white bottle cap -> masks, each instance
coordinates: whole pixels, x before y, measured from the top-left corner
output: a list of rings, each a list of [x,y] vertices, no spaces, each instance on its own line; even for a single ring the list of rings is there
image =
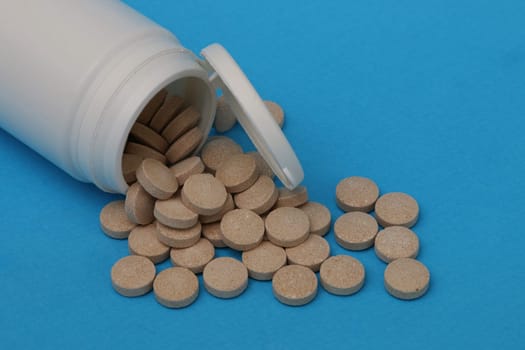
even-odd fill
[[[210,73],[210,80],[214,87],[222,90],[225,100],[229,105],[239,122],[259,152],[269,165],[280,180],[289,190],[298,186],[304,178],[303,170],[299,161],[291,146],[259,95],[238,65],[228,52],[220,44],[212,44],[202,50],[201,54],[205,60],[203,64]]]

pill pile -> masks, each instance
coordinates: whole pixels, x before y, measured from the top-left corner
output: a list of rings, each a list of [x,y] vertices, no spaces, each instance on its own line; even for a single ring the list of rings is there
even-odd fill
[[[117,261],[111,269],[111,281],[114,289],[123,296],[132,297],[143,295],[152,291],[160,304],[169,308],[184,308],[196,301],[200,289],[197,274],[202,274],[204,288],[217,298],[232,298],[244,293],[250,279],[271,281],[275,298],[285,305],[299,306],[311,302],[318,293],[318,271],[321,286],[333,295],[350,295],[360,291],[365,281],[365,266],[355,258],[347,255],[330,256],[330,245],[324,237],[330,230],[332,218],[327,206],[310,201],[306,187],[300,186],[293,190],[276,187],[272,170],[258,152],[245,153],[240,145],[227,136],[212,136],[207,139],[198,155],[192,155],[202,142],[204,136],[198,126],[201,115],[182,99],[163,90],[156,95],[144,109],[130,132],[122,163],[123,175],[130,186],[125,199],[108,203],[99,214],[102,232],[115,239],[128,239],[129,255]],[[419,241],[415,233],[409,229],[417,222],[419,207],[413,198],[400,192],[379,196],[379,189],[370,179],[352,176],[341,181],[336,189],[336,203],[346,213],[337,219],[334,226],[336,242],[347,250],[363,250],[374,246],[378,258],[388,263],[384,277],[386,290],[399,299],[412,299],[422,296],[428,287],[429,273],[425,266],[414,259],[419,252]],[[232,129],[236,121],[222,97],[218,103],[214,127],[217,133]],[[277,103],[265,101],[277,124],[283,126],[285,113]],[[227,248],[241,252],[241,261],[231,257],[214,257],[217,248]],[[169,259],[173,266],[157,273],[155,265]],[[375,209],[375,218],[367,213]],[[379,224],[386,228],[378,233]]]

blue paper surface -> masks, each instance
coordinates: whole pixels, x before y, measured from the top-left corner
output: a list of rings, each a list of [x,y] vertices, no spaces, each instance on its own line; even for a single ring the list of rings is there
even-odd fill
[[[263,97],[279,102],[287,112],[284,130],[303,164],[310,198],[329,206],[334,219],[342,214],[333,201],[337,182],[346,176],[359,175],[375,179],[382,193],[400,191],[413,195],[421,206],[421,218],[414,228],[421,240],[420,260],[431,270],[431,287],[425,297],[408,303],[389,296],[383,288],[384,265],[372,251],[347,252],[335,243],[332,231],[327,235],[333,254],[349,254],[363,261],[367,275],[364,288],[352,297],[336,297],[321,289],[312,304],[298,308],[284,306],[273,298],[271,283],[251,280],[245,293],[234,300],[219,300],[202,289],[196,302],[189,308],[173,311],[157,304],[152,294],[132,300],[113,292],[108,274],[113,263],[127,253],[127,242],[109,239],[99,230],[98,213],[107,202],[120,197],[99,192],[93,185],[79,183],[9,135],[0,130],[0,349],[121,348],[261,348],[282,349],[299,348],[438,349],[449,348],[510,349],[525,348],[524,248],[525,186],[525,2],[517,0],[401,1],[167,1],[128,0],[129,4],[174,32],[185,46],[196,52],[212,42],[220,42],[232,53]],[[248,150],[253,147],[238,126],[230,133]],[[218,255],[230,254],[220,249]]]

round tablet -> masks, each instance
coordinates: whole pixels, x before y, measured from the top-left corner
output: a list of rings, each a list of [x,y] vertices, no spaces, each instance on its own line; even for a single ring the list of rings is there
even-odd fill
[[[154,220],[153,211],[155,203],[155,199],[149,195],[139,183],[135,183],[129,187],[126,195],[125,204],[125,209],[129,220],[137,224],[146,225],[150,223]]]
[[[269,240],[275,244],[284,247],[293,247],[298,245],[305,241],[308,238],[309,234],[310,225],[308,216],[301,210],[293,207],[283,207],[271,211],[266,218],[265,223],[266,233]]]
[[[152,98],[144,108],[137,119],[136,121],[144,124],[148,124],[164,102],[167,96],[167,90],[162,89]]]
[[[293,190],[290,190],[286,188],[279,188],[279,197],[275,205],[276,208],[281,207],[296,207],[300,206],[304,204],[308,201],[308,193],[306,187],[302,186],[299,186]]]
[[[272,179],[276,176],[275,175],[273,171],[266,161],[257,150],[252,152],[245,153],[253,157],[256,163],[258,174],[267,176]]]
[[[202,235],[212,243],[215,248],[221,248],[228,247],[224,243],[222,239],[222,234],[220,230],[220,222],[213,222],[215,223],[207,224],[203,224],[202,227]]]
[[[232,298],[242,294],[248,285],[248,272],[245,266],[237,260],[229,257],[221,257],[213,260],[207,264],[203,271],[203,279],[205,287],[209,293],[219,298]]]
[[[170,146],[165,155],[168,161],[172,164],[177,162],[181,160],[189,155],[194,151],[195,151],[201,142],[204,136],[202,132],[199,127],[194,127],[188,131],[183,135],[179,138]]]
[[[245,154],[237,154],[239,155],[234,155],[225,160],[217,170],[215,175],[225,186],[228,192],[233,193],[242,192],[248,188],[257,180],[259,176],[256,165],[255,160],[252,156]]]
[[[162,163],[154,159],[145,159],[138,168],[136,174],[138,181],[147,192],[153,197],[161,200],[165,200],[171,197],[178,189],[178,184],[177,180],[171,171]]]
[[[177,96],[168,96],[165,101],[159,109],[152,118],[149,125],[153,130],[159,133],[163,130],[168,123],[182,110],[184,104],[184,100]]]
[[[308,202],[298,208],[302,210],[306,213],[309,218],[310,222],[310,233],[313,234],[323,236],[330,230],[331,220],[331,214],[327,207],[319,203],[315,202]]]
[[[164,201],[158,200],[154,206],[154,216],[159,222],[169,227],[180,229],[186,229],[194,226],[198,220],[198,214],[186,207],[179,196],[175,197]]]
[[[285,250],[281,247],[275,245],[268,241],[263,241],[260,245],[255,248],[242,253],[242,261],[248,270],[249,276],[254,279],[259,280],[271,280],[275,272],[288,263],[287,262],[287,258]]]
[[[130,136],[137,142],[152,148],[161,153],[165,152],[168,147],[168,144],[164,138],[153,130],[147,126],[137,122],[133,126],[130,132]]]
[[[140,256],[127,256],[117,261],[113,266],[111,270],[111,279],[113,288],[120,294],[124,296],[131,297],[141,296],[151,291],[156,272],[154,264],[147,258]]]
[[[199,216],[199,219],[202,224],[206,224],[220,221],[225,214],[234,209],[235,209],[235,204],[232,196],[229,192],[228,194],[228,198],[220,212],[216,214],[207,216],[208,215],[203,215]]]
[[[198,124],[200,120],[200,113],[194,108],[190,106],[183,111],[172,120],[165,128],[162,133],[162,137],[170,144],[174,142],[178,138]]]
[[[272,208],[278,199],[279,193],[273,181],[269,176],[261,175],[251,187],[240,193],[234,195],[234,199],[235,203],[238,208],[251,210],[260,215],[266,212]]]
[[[378,230],[378,225],[375,219],[370,215],[363,212],[349,212],[339,217],[334,224],[334,230],[336,242],[345,249],[352,250],[362,250],[370,248],[374,243]]]
[[[402,226],[390,226],[380,231],[375,239],[375,251],[377,256],[384,262],[388,263],[399,258],[416,258],[419,252],[419,240],[416,234],[411,230]]]
[[[226,102],[223,95],[218,99],[217,104],[216,113],[214,123],[215,130],[220,133],[223,133],[233,128],[237,121],[235,116],[228,104]]]
[[[180,161],[173,165],[170,169],[173,174],[177,179],[178,183],[182,186],[185,182],[188,177],[194,174],[199,174],[203,172],[205,168],[203,163],[199,156],[193,156]]]
[[[299,306],[304,305],[312,301],[315,297],[317,293],[318,283],[315,273],[310,269],[300,265],[287,265],[278,270],[274,275],[272,281],[272,287],[274,295],[281,303],[292,306]]]
[[[276,103],[272,101],[264,101],[264,103],[271,114],[276,123],[282,128],[284,123],[284,112],[281,106]]]
[[[211,174],[196,174],[189,177],[186,181],[181,193],[181,197],[183,202],[187,207],[200,215],[213,215],[220,212],[228,198],[226,189],[222,183]]]
[[[163,163],[166,163],[167,160],[165,155],[147,146],[138,143],[132,142],[127,142],[125,149],[125,154],[134,154],[142,157],[143,159],[150,158],[158,160]]]
[[[350,295],[359,291],[364,284],[365,278],[365,271],[364,267],[360,261],[348,255],[336,255],[338,256],[333,256],[324,261],[320,268],[320,281],[324,289],[330,293],[337,295]]]
[[[222,235],[222,239],[225,244],[231,248],[240,251],[245,251],[255,248],[262,241],[265,230],[264,222],[262,218],[252,211],[245,209],[235,209],[225,214],[221,221],[220,227]]]
[[[202,273],[204,268],[213,258],[215,254],[214,246],[205,238],[201,238],[197,243],[187,248],[172,249],[170,254],[172,265],[177,266],[184,267],[190,270],[194,273]]]
[[[134,154],[123,154],[122,163],[122,173],[126,183],[130,184],[136,181],[136,171],[142,162],[144,158],[142,156]]]
[[[193,303],[197,298],[199,291],[199,285],[198,280],[194,273],[185,268],[179,267],[173,267],[164,270],[158,274],[153,283],[153,288],[156,300],[162,305],[169,308],[183,308]]]
[[[295,264],[304,266],[310,268],[313,272],[318,272],[321,265],[330,255],[330,247],[327,241],[323,237],[316,235],[310,235],[307,240],[297,246],[285,249],[289,264]]]
[[[386,268],[384,274],[384,281],[386,290],[392,295],[397,298],[405,300],[409,300],[418,298],[424,295],[428,290],[430,279],[430,274],[428,269],[419,261],[409,258],[402,258],[392,261]]]
[[[130,254],[142,256],[150,259],[155,265],[164,261],[169,257],[169,252],[170,248],[158,240],[156,226],[154,223],[146,226],[138,226],[134,229],[131,232],[128,239],[128,246]]]
[[[105,234],[112,238],[119,239],[124,239],[128,237],[131,230],[135,228],[136,224],[130,221],[125,210],[125,204],[123,200],[118,200],[109,203],[101,210],[99,218],[100,220],[100,226]]]
[[[200,223],[195,224],[194,226],[186,229],[175,229],[164,225],[157,221],[156,226],[157,237],[159,241],[166,245],[170,247],[177,248],[186,248],[191,246],[198,242],[201,236],[202,227]]]
[[[336,188],[336,202],[339,208],[346,212],[353,211],[359,211],[368,212],[372,210],[379,195],[379,190],[376,184],[372,180],[362,177],[354,176],[343,179],[339,182]]]
[[[392,226],[399,226],[412,227],[417,222],[419,214],[419,206],[415,199],[409,195],[397,192],[393,192],[381,196],[377,201],[375,208],[375,212],[377,220],[381,226],[385,227]]]
[[[222,165],[222,163],[230,157],[237,154],[242,154],[242,150],[241,146],[231,139],[227,137],[221,136],[209,138],[209,139],[202,148],[201,155],[202,160],[206,167],[210,172],[214,174],[218,168]]]

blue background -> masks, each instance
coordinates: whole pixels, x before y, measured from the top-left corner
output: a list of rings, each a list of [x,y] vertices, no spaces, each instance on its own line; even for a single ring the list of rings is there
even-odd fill
[[[174,1],[128,0],[129,4],[175,32],[185,46],[197,52],[212,42],[220,42],[231,51],[264,98],[278,101],[286,110],[285,132],[302,162],[311,199],[328,205],[335,219],[341,214],[334,202],[335,186],[341,178],[356,174],[376,180],[382,192],[399,191],[410,193],[420,202],[422,216],[415,229],[422,243],[420,258],[431,270],[431,288],[425,297],[408,303],[390,297],[383,289],[384,264],[375,257],[373,250],[358,253],[345,251],[334,243],[333,232],[327,236],[334,254],[347,253],[362,260],[368,275],[362,292],[350,297],[335,297],[320,289],[317,299],[303,308],[281,306],[272,296],[271,283],[251,281],[248,289],[240,298],[219,301],[202,289],[196,304],[181,310],[170,310],[157,305],[152,294],[134,300],[121,297],[112,290],[108,273],[114,261],[127,254],[127,242],[109,239],[98,229],[98,212],[109,201],[117,197],[75,181],[2,130],[0,134],[0,348],[145,348],[185,348],[196,346],[239,348],[443,348],[524,348],[524,222],[525,38],[525,1],[438,0],[286,2],[282,1]],[[249,150],[249,142],[238,128],[231,133]]]

